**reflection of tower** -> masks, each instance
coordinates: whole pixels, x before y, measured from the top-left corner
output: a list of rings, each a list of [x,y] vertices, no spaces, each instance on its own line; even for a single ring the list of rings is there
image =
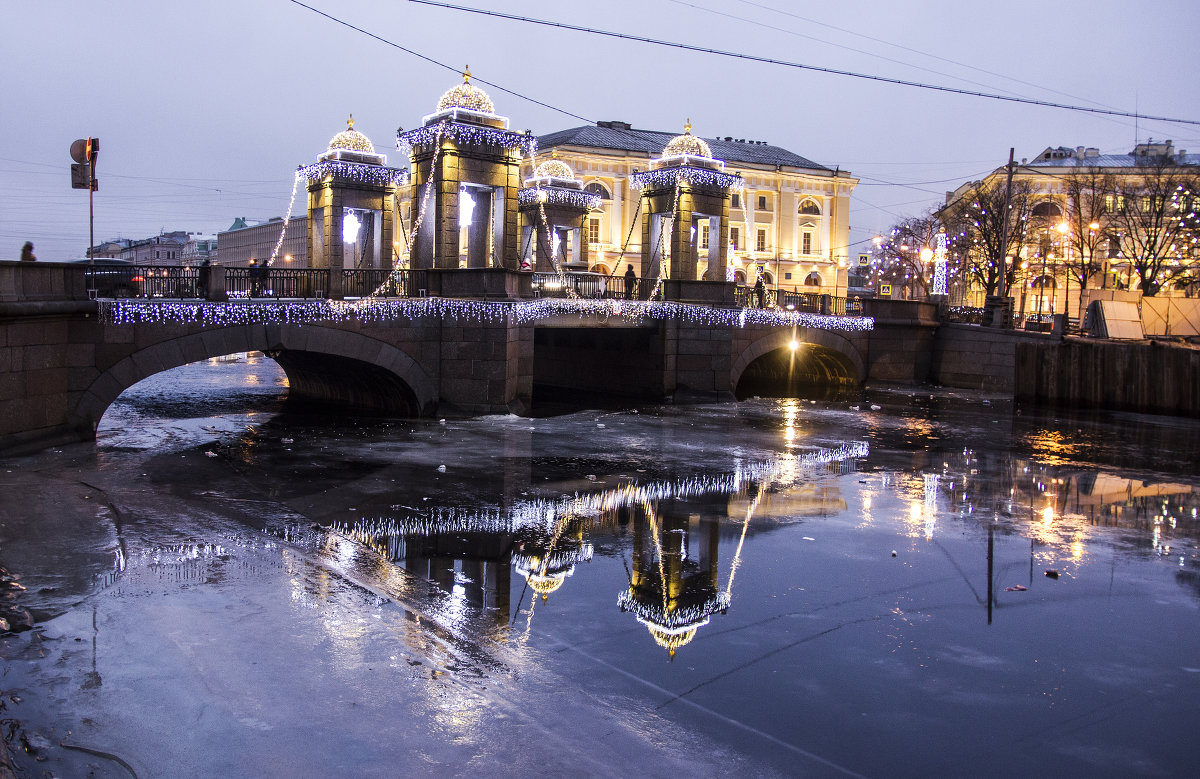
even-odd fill
[[[302,168],[308,186],[308,249],[310,267],[338,270],[354,268],[390,268],[392,264],[393,216],[397,189],[407,182],[407,170],[386,167],[386,156],[376,153],[368,137],[353,129],[354,121],[350,116],[347,129],[334,136],[316,163]],[[340,298],[342,275],[339,271],[330,275],[331,296]]]
[[[707,263],[709,280],[724,281],[726,272],[730,190],[742,187],[742,177],[724,173],[724,162],[714,159],[709,145],[699,137],[692,135],[690,122],[684,134],[673,138],[664,149],[661,157],[651,161],[649,171],[631,175],[631,184],[642,190],[642,241],[641,276],[645,278],[670,278],[690,281],[699,279],[698,262],[702,254]]]
[[[434,113],[423,118],[422,127],[398,133],[398,146],[411,150],[411,165],[414,172],[412,202],[424,210],[426,185],[432,186],[432,197],[428,199],[429,214],[421,213],[411,265],[416,268],[476,268],[499,267],[517,270],[517,203],[521,157],[533,148],[533,136],[509,131],[507,118],[497,115],[489,95],[471,83],[469,69],[463,73],[463,81],[443,94]]]
[[[711,614],[728,608],[729,596],[718,589],[718,523],[715,519],[690,516],[659,515],[647,504],[642,504],[645,510],[635,512],[633,524],[633,557],[629,588],[617,598],[622,611],[632,611],[640,622],[646,625],[655,641],[673,656],[676,649],[691,642],[699,628],[707,624]]]
[[[590,561],[593,553],[592,545],[584,540],[583,523],[572,516],[566,516],[557,520],[551,532],[538,532],[523,536],[512,559],[517,573],[525,578],[529,587],[546,600],[550,594],[560,588],[567,578],[572,575],[577,564]]]

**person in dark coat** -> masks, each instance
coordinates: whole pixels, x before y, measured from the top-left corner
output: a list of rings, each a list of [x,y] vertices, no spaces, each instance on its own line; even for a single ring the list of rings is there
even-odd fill
[[[624,275],[625,291],[625,299],[632,299],[636,285],[637,279],[633,266],[629,264]]]
[[[760,309],[765,307],[765,286],[763,276],[759,274],[754,286],[754,291],[757,301],[757,305]]]
[[[198,277],[199,297],[207,299],[208,295],[209,282],[211,270],[211,259],[205,259],[201,264],[198,273]]]
[[[26,241],[22,248],[20,256],[20,261],[31,262],[35,261],[36,257],[33,253],[33,243]]]

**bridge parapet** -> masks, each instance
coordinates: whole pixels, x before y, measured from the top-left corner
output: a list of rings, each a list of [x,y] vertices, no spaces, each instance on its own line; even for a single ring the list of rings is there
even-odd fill
[[[78,300],[87,300],[88,296],[84,279],[83,266],[75,263],[0,261],[0,303]]]

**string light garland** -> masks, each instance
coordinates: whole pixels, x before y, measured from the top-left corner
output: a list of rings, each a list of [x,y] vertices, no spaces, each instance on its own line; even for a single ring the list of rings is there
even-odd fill
[[[113,325],[150,324],[197,324],[203,326],[228,326],[254,324],[314,324],[358,321],[372,323],[437,317],[492,323],[530,324],[556,317],[571,316],[586,319],[676,320],[690,324],[743,328],[748,325],[809,328],[833,331],[864,332],[874,330],[874,318],[840,316],[755,308],[720,308],[663,300],[575,299],[547,298],[529,301],[502,302],[429,297],[423,298],[366,298],[355,301],[320,300],[294,301],[232,301],[224,303],[204,302],[149,301],[125,299],[99,301],[101,321]]]
[[[699,187],[742,190],[745,180],[739,175],[685,165],[681,165],[630,174],[630,185],[637,189],[648,188],[652,189],[665,188],[683,183],[693,186]]]
[[[595,194],[578,190],[547,186],[535,188],[525,188],[518,191],[518,204],[522,206],[537,204],[559,205],[588,210],[594,210],[600,207],[601,197]]]
[[[336,160],[323,160],[316,163],[299,167],[297,176],[303,176],[310,184],[332,177],[338,179],[381,186],[402,186],[408,183],[409,173],[407,169]]]
[[[435,125],[429,125],[397,133],[397,147],[402,153],[410,154],[414,148],[425,148],[435,144],[439,145],[442,136],[461,144],[478,145],[488,145],[506,149],[520,150],[524,154],[529,154],[536,149],[536,138],[532,135],[505,130],[450,121],[445,121]]]
[[[812,469],[869,457],[869,444],[865,441],[848,441],[831,448],[816,448],[806,453],[751,463],[736,462],[731,473],[658,481],[642,484],[632,481],[613,488],[591,493],[578,493],[558,499],[521,500],[506,508],[471,509],[444,506],[407,516],[363,519],[350,524],[336,523],[330,529],[355,540],[374,542],[406,536],[429,536],[442,534],[485,533],[513,534],[530,530],[552,534],[564,518],[577,517],[597,518],[615,510],[632,506],[718,494],[736,495],[756,484],[769,480],[778,487],[786,487],[810,478]]]

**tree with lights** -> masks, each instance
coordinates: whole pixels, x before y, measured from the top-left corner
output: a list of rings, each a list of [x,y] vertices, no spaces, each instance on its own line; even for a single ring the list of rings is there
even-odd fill
[[[1017,280],[1019,251],[1027,238],[1032,200],[1032,188],[1028,182],[1014,181],[1008,193],[1003,180],[975,181],[959,189],[936,214],[945,225],[971,283],[980,287],[989,295],[998,295],[1002,273],[1006,279],[1006,285],[1010,290]],[[1005,225],[1005,203],[1007,197],[1008,203],[1007,229]]]
[[[893,226],[888,237],[877,243],[873,277],[876,284],[888,284],[910,291],[905,297],[928,298],[933,276],[932,257],[940,222],[932,213],[920,216],[905,218]]]
[[[1122,176],[1104,197],[1108,237],[1116,242],[1122,261],[1128,268],[1130,286],[1136,285],[1145,296],[1153,296],[1169,285],[1194,284],[1200,267],[1196,250],[1200,223],[1196,215],[1197,199],[1200,195],[1200,174],[1194,166],[1176,164],[1170,156],[1147,156],[1135,176]]]

